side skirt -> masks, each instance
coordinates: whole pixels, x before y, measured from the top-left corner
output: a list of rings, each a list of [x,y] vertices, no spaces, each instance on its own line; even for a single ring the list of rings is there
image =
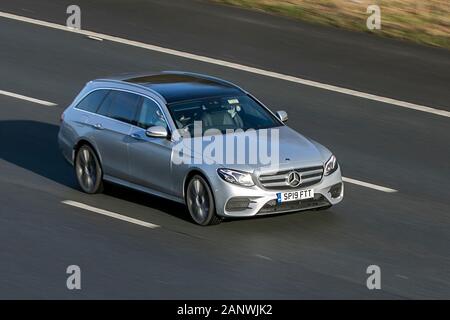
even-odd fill
[[[104,180],[133,189],[146,193],[153,195],[173,201],[180,203],[185,204],[185,203],[184,199],[158,191],[136,184],[120,179],[108,175],[104,175],[103,178]]]

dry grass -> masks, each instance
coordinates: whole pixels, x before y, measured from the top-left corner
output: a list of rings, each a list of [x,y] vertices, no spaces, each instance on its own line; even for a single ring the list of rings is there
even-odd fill
[[[272,13],[279,14],[306,21],[378,34],[391,37],[413,41],[419,43],[450,48],[450,0],[328,0],[289,0],[285,1],[279,0],[215,0],[223,3],[261,10]],[[366,20],[369,15],[365,11],[370,4],[377,4],[381,7],[382,30],[368,30],[366,26]]]

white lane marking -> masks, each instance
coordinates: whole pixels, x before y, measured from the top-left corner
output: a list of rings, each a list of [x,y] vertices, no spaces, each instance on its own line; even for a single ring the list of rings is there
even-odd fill
[[[397,190],[381,186],[370,183],[365,182],[350,178],[346,177],[342,177],[343,181],[349,183],[355,184],[361,186],[373,189],[384,192],[390,193],[397,192]]]
[[[273,259],[267,256],[259,254],[255,254],[255,258],[256,257],[266,260],[273,261]]]
[[[322,83],[297,77],[257,68],[247,66],[222,60],[199,55],[140,42],[100,33],[86,30],[71,29],[66,26],[53,23],[12,14],[4,12],[0,12],[0,17],[11,19],[60,30],[76,33],[92,37],[98,38],[145,49],[153,51],[172,55],[194,60],[236,69],[287,81],[301,84],[343,94],[380,102],[415,110],[429,113],[446,117],[450,117],[450,112],[439,108],[434,108],[381,96],[358,91],[350,89]]]
[[[157,225],[140,220],[121,215],[121,214],[116,213],[101,209],[94,207],[81,203],[69,200],[66,200],[61,203],[71,206],[86,210],[117,219],[131,223],[149,228],[156,228],[161,226]]]
[[[103,39],[99,37],[91,36],[87,36],[88,38],[94,40],[99,41],[103,41]]]
[[[57,104],[43,100],[38,99],[26,96],[19,94],[14,93],[6,91],[0,90],[0,94],[3,95],[15,98],[24,100],[35,103],[40,104],[46,106],[57,106]]]

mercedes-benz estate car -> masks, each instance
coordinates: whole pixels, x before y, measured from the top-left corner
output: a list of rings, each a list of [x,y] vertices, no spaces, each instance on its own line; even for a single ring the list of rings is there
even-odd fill
[[[248,92],[230,82],[204,75],[182,72],[164,72],[156,74],[127,75],[89,81],[62,115],[58,142],[63,155],[74,167],[76,177],[82,191],[91,194],[101,192],[104,180],[185,204],[193,220],[200,225],[215,224],[228,217],[248,217],[304,210],[328,208],[342,201],[344,192],[340,168],[335,156],[325,147],[286,126],[287,114],[284,110],[274,113]],[[278,148],[278,166],[268,166],[258,163],[228,163],[224,161],[174,161],[180,141],[184,143],[203,139],[204,135],[189,135],[196,124],[202,124],[202,133],[211,128],[220,136],[245,134],[249,129],[259,132],[263,130],[277,130],[277,142],[269,141],[271,149]],[[247,155],[252,152],[244,145],[244,150],[236,150]],[[195,151],[187,157],[198,158],[199,154]]]

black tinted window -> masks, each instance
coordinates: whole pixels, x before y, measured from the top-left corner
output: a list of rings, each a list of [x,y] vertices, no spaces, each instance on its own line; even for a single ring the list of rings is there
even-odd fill
[[[109,108],[114,100],[116,93],[115,91],[110,91],[106,97],[103,101],[97,112],[97,113],[102,115],[107,116]]]
[[[87,111],[95,113],[105,97],[108,92],[108,90],[97,90],[89,94],[84,98],[82,100],[77,106],[77,108]]]
[[[109,117],[117,120],[129,123],[135,123],[135,118],[137,111],[138,103],[140,99],[140,96],[131,93],[118,91],[112,91],[106,98],[102,104],[100,108],[98,113]]]
[[[146,129],[152,126],[162,126],[167,128],[164,116],[161,111],[157,104],[153,101],[147,98],[144,98],[141,106],[139,115],[137,121],[137,125],[142,128]]]

